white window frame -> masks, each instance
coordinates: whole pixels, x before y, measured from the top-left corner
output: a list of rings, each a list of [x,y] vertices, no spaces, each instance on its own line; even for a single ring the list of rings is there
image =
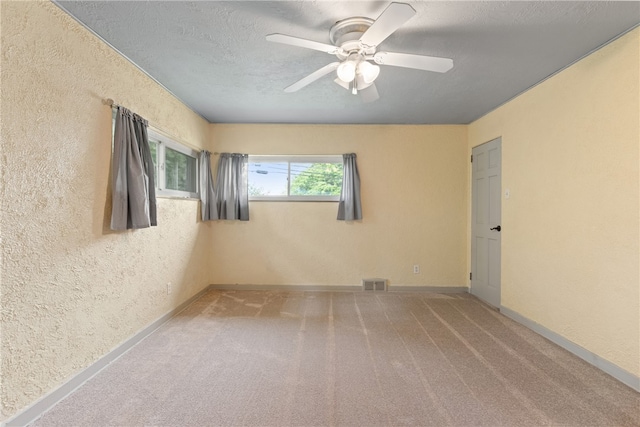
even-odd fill
[[[151,128],[148,128],[148,139],[158,142],[157,149],[157,170],[156,195],[160,197],[199,199],[199,170],[198,153],[197,151],[175,141]],[[165,156],[167,147],[168,148],[186,155],[195,159],[196,171],[196,180],[195,185],[196,191],[192,192],[170,189],[166,189],[165,162]]]
[[[343,164],[343,155],[249,155],[248,160],[249,163],[272,162],[287,162],[289,168],[287,180],[287,192],[290,192],[290,167],[291,163],[336,163]],[[288,194],[286,195],[262,196],[249,196],[249,201],[275,201],[318,202],[336,202],[340,199],[339,195],[324,196],[318,195],[293,196]],[[249,176],[249,181],[252,179]]]

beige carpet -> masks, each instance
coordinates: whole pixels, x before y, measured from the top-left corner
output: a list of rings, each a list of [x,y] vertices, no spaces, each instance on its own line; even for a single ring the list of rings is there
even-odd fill
[[[466,294],[446,295],[419,293],[221,291],[209,292],[39,419],[35,426],[420,426],[467,426],[476,425],[499,426],[557,425],[568,426],[640,426],[640,394],[532,332],[510,320]]]

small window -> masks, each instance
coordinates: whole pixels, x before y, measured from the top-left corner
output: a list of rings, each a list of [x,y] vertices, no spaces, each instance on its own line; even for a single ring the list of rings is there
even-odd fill
[[[341,192],[343,172],[343,161],[341,155],[319,156],[250,156],[248,174],[249,196],[250,200],[289,201],[338,201]]]
[[[191,198],[198,198],[198,189],[197,152],[149,129],[148,133],[150,149],[154,164],[154,174],[158,196],[180,197]]]

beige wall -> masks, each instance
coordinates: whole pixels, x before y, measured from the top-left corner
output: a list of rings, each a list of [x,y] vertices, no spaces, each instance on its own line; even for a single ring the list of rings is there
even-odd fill
[[[362,278],[388,278],[391,285],[430,286],[466,286],[466,176],[467,126],[218,125],[213,125],[212,137],[217,152],[233,151],[254,154],[328,154],[357,153],[362,192],[363,220],[356,222],[336,221],[337,203],[283,202],[250,202],[250,222],[220,222],[215,224],[211,257],[214,280],[217,284],[260,284],[359,285]],[[413,274],[413,264],[420,264],[421,274]]]
[[[469,126],[469,148],[502,135],[503,149],[503,190],[510,189],[510,198],[502,201],[502,305],[553,331],[635,375],[640,375],[639,174],[640,118],[640,29],[632,32],[579,62]]]
[[[49,2],[1,2],[2,69],[0,252],[1,319],[0,362],[0,420],[10,417],[211,283],[357,285],[363,277],[387,277],[393,285],[428,286],[466,286],[468,270],[469,154],[471,147],[501,135],[503,139],[503,184],[512,194],[503,204],[503,304],[634,374],[640,374],[639,218],[639,33],[638,29],[469,126],[361,126],[209,125]],[[148,118],[151,125],[193,147],[258,154],[358,153],[365,219],[354,223],[336,221],[337,203],[252,203],[252,221],[199,224],[196,201],[159,199],[159,227],[117,234],[107,231],[111,111],[100,102],[107,96]],[[166,295],[166,282],[173,282],[174,294]],[[421,274],[413,275],[412,265],[420,264]]]
[[[50,2],[2,2],[1,7],[2,67],[2,161],[1,196],[2,240],[1,255],[2,285],[1,394],[3,420],[27,406],[137,332],[211,283],[205,252],[210,241],[211,225],[198,223],[198,201],[160,199],[158,228],[112,234],[104,227],[108,220],[108,181],[110,164],[111,110],[100,101],[107,96],[132,109],[178,139],[200,148],[209,145],[209,125]],[[173,282],[173,294],[166,294],[166,282]]]

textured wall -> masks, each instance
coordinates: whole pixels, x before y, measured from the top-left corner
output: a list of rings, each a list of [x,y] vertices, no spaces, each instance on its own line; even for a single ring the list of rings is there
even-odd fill
[[[625,369],[636,376],[640,375],[639,172],[640,118],[640,30],[636,29],[469,126],[470,147],[501,135],[503,144],[503,189],[510,189],[510,199],[503,200],[502,269],[502,304]]]
[[[210,283],[355,285],[364,277],[388,277],[396,285],[460,286],[467,284],[468,159],[467,130],[471,147],[502,134],[504,159],[503,182],[513,193],[503,206],[503,304],[638,375],[640,320],[638,225],[639,54],[640,36],[637,30],[468,127],[462,126],[313,126],[209,125],[49,2],[0,2],[2,48],[1,125],[0,285],[1,289],[0,391],[1,419],[6,419],[27,406]],[[148,118],[151,125],[192,146],[257,154],[358,153],[363,189],[364,221],[353,223],[336,222],[336,203],[252,203],[252,222],[197,223],[197,201],[160,199],[158,228],[115,234],[107,231],[111,111],[100,102],[107,96]],[[166,295],[166,282],[173,282],[174,293]],[[414,276],[411,265],[420,264],[422,273]]]
[[[254,154],[328,154],[357,153],[362,190],[363,221],[353,223],[336,220],[338,202],[251,202],[251,222],[222,222],[214,224],[212,261],[215,284],[264,284],[359,285],[362,278],[380,277],[389,279],[391,285],[466,286],[465,255],[467,131],[464,126],[234,125],[213,125],[212,137],[217,152],[232,151]],[[413,274],[413,264],[420,264],[421,274]]]
[[[166,199],[159,200],[159,227],[131,232],[115,233],[108,232],[108,181],[110,164],[111,110],[100,101],[107,96],[132,109],[178,139],[197,147],[209,144],[209,125],[50,2],[1,2],[2,70],[2,158],[1,162],[2,276],[1,403],[3,420],[16,413],[209,284],[211,280],[206,269],[200,268],[209,261],[203,254],[210,239],[211,225],[198,223],[198,202]],[[166,294],[166,282],[173,282],[173,294]]]

